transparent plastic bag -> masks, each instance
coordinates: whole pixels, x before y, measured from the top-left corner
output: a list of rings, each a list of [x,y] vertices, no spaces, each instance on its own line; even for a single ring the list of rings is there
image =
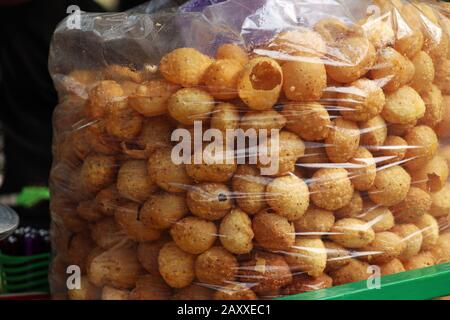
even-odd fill
[[[148,14],[145,6],[120,14],[82,14],[78,29],[69,28],[70,17],[59,25],[54,35],[50,55],[50,68],[60,99],[54,114],[54,162],[51,175],[52,238],[55,255],[50,278],[54,298],[85,299],[269,299],[364,280],[376,272],[381,276],[450,261],[448,162],[450,158],[450,82],[449,18],[447,6],[436,2],[362,1],[229,0],[198,9],[169,10]],[[81,287],[68,288],[66,268],[79,271]]]

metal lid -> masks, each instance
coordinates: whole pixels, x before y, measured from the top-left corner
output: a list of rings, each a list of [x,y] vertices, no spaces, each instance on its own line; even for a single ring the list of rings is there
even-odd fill
[[[0,204],[0,240],[4,239],[14,232],[14,230],[18,227],[19,223],[19,217],[15,211],[9,207]]]

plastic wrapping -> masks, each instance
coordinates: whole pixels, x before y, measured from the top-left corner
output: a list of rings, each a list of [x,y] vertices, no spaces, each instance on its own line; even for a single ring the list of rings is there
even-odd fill
[[[51,275],[52,290],[54,298],[91,299],[264,299],[310,291],[450,261],[448,162],[450,158],[450,88],[449,9],[438,2],[303,0],[230,0],[199,9],[171,10],[148,14],[145,6],[120,14],[83,14],[76,28],[64,20],[55,31],[50,54],[50,70],[61,100],[54,114],[54,162],[51,175],[52,240],[55,253]],[[68,288],[68,267],[79,272],[81,286]]]

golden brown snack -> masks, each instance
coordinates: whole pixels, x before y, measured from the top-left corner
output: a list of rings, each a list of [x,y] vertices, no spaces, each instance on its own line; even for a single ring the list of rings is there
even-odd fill
[[[145,270],[150,274],[155,275],[159,275],[158,256],[160,250],[165,243],[169,241],[167,237],[163,237],[158,240],[150,242],[140,242],[137,247],[137,257],[140,263]]]
[[[405,270],[412,270],[419,269],[435,265],[436,261],[433,255],[430,251],[424,251],[413,257],[403,260],[402,262],[405,268]]]
[[[222,247],[214,246],[198,256],[195,261],[195,274],[200,282],[215,285],[220,285],[220,286],[232,283],[234,281],[239,268],[238,262],[234,256]]]
[[[131,291],[130,296],[130,300],[168,300],[172,294],[172,290],[163,280],[160,275],[143,275],[137,279],[135,288]]]
[[[159,271],[165,282],[172,288],[182,288],[188,286],[195,279],[194,267],[195,259],[195,255],[187,253],[182,250],[173,242],[169,242],[162,247],[159,253],[158,259]]]
[[[320,57],[326,53],[326,45],[320,34],[305,27],[297,27],[294,29],[279,33],[271,42],[268,47],[276,58],[283,60],[284,56],[293,56],[291,55],[302,57]]]
[[[339,269],[349,263],[352,257],[351,252],[340,245],[334,242],[330,241],[324,241],[325,249],[326,247],[327,258],[326,271],[328,272]]]
[[[238,81],[238,90],[239,96],[247,106],[254,110],[269,110],[277,101],[280,94],[283,82],[283,73],[281,67],[275,60],[264,57],[259,57],[251,59],[245,66]]]
[[[105,79],[109,79],[117,81],[128,81],[138,83],[142,81],[143,81],[142,76],[138,71],[127,66],[115,64],[110,64],[112,65],[109,65],[102,71],[104,75]]]
[[[266,202],[276,213],[286,218],[290,221],[296,220],[302,217],[308,208],[309,204],[309,192],[308,187],[303,180],[294,175],[289,175],[274,179],[272,182],[267,185],[266,192]]]
[[[249,253],[253,249],[253,245],[252,241],[254,237],[254,233],[252,229],[252,222],[247,214],[243,211],[237,208],[235,208],[222,219],[219,229],[220,241],[224,248],[235,254],[242,254]]]
[[[381,116],[377,116],[367,121],[363,122],[359,124],[360,128],[361,136],[361,145],[366,147],[372,150],[378,150],[378,148],[384,144],[387,137],[387,124]]]
[[[382,89],[373,81],[365,78],[361,78],[352,83],[341,92],[337,96],[340,114],[346,119],[353,121],[367,121],[381,113],[385,103],[385,96]]]
[[[118,172],[117,181],[117,189],[120,195],[124,198],[141,203],[145,201],[149,196],[157,190],[156,184],[152,181],[147,172],[147,163],[143,160],[128,160],[122,164]]]
[[[232,194],[226,185],[217,183],[203,183],[192,186],[188,192],[186,197],[186,201],[190,211],[197,216],[204,219],[214,221],[222,218],[231,210],[233,203]]]
[[[177,290],[175,294],[171,297],[171,300],[212,300],[212,298],[214,291],[211,289],[207,287],[203,286],[199,284],[192,284],[187,287]]]
[[[110,216],[114,215],[116,209],[120,204],[123,200],[120,195],[115,185],[111,185],[111,186],[104,189],[98,192],[95,198],[96,209],[100,212],[105,215]]]
[[[395,124],[389,123],[388,126],[388,131],[389,135],[400,136],[402,137],[409,133],[416,125],[418,121],[416,120],[413,121],[405,124]]]
[[[329,43],[332,43],[347,36],[353,30],[343,22],[338,19],[334,18],[325,18],[318,21],[314,26],[314,30],[321,35],[324,40]]]
[[[89,221],[90,222],[95,222],[101,219],[103,216],[102,212],[98,210],[96,202],[92,200],[88,200],[84,201],[80,201],[76,209],[78,216],[85,220]]]
[[[443,95],[443,118],[441,122],[436,126],[435,130],[437,134],[440,138],[445,138],[450,136],[450,97],[449,95],[445,95],[444,97]]]
[[[137,260],[136,251],[133,247],[121,246],[123,247],[114,248],[96,255],[90,262],[88,268],[88,272],[89,281],[97,286],[101,286],[105,285],[112,286],[118,289],[129,289],[133,287],[136,281],[143,271],[141,266]]]
[[[106,130],[105,121],[97,121],[89,124],[89,126],[79,129],[77,129],[84,133],[84,137],[77,145],[77,154],[80,153],[93,151],[104,155],[114,155],[120,152],[120,142],[118,139],[107,134]],[[88,150],[81,150],[80,143],[84,143],[87,144],[83,147]]]
[[[432,202],[431,207],[429,213],[436,218],[443,217],[450,215],[450,184],[446,184],[442,189],[436,192],[431,194],[431,198]]]
[[[172,118],[185,125],[193,125],[195,121],[207,120],[210,116],[211,113],[214,108],[214,99],[208,92],[195,88],[185,88],[179,90],[170,97],[168,101],[168,112]]]
[[[429,55],[425,51],[421,51],[414,55],[411,60],[415,67],[415,73],[410,86],[417,91],[420,92],[425,88],[432,83],[435,77],[435,71],[433,61]]]
[[[435,73],[436,71],[435,79],[435,83],[441,90],[443,94],[449,95],[450,93],[450,60],[449,58],[438,61],[435,65]]]
[[[239,280],[251,288],[255,293],[262,294],[278,290],[292,281],[292,276],[289,265],[283,257],[279,255],[261,252],[256,252],[251,260],[240,263]]]
[[[244,49],[239,46],[235,44],[222,44],[217,50],[216,55],[216,59],[230,59],[237,60],[241,65],[245,65],[248,61],[249,59],[247,53]]]
[[[277,214],[273,213],[273,210],[270,209],[264,210],[254,216],[252,223],[252,226],[256,243],[263,248],[269,250],[289,250],[294,245],[295,239],[295,229],[293,223],[291,223],[285,218]]]
[[[395,36],[394,25],[391,17],[387,15],[379,16],[374,15],[363,19],[363,20],[358,22],[358,23],[364,31],[367,37],[372,43],[377,50],[379,50],[391,46],[395,43]]]
[[[321,142],[310,142],[305,144],[305,154],[298,159],[298,167],[313,170],[322,168],[326,164],[332,162],[328,158],[325,148],[324,144]]]
[[[349,178],[347,170],[340,168],[323,168],[315,172],[309,186],[311,198],[312,201],[317,207],[332,211],[343,208],[351,202],[354,191],[353,187]]]
[[[72,236],[69,241],[67,249],[68,261],[71,265],[75,265],[80,268],[81,272],[85,273],[87,268],[86,261],[87,258],[92,249],[94,249],[95,244],[88,233],[84,232],[85,233],[77,233]]]
[[[267,130],[266,133],[267,135],[271,135],[272,131],[270,130],[280,130],[286,125],[287,119],[281,114],[274,110],[268,110],[266,111],[252,111],[245,113],[241,119],[239,127],[245,131],[253,129],[258,133],[262,131],[261,129]]]
[[[295,230],[298,235],[317,235],[319,236],[327,234],[335,222],[335,218],[333,212],[310,206],[302,217],[294,221]]]
[[[396,234],[392,232],[384,231],[385,232],[376,233],[375,238],[369,245],[362,248],[360,253],[363,254],[362,258],[367,260],[370,264],[379,264],[388,262],[400,256],[400,254],[406,249],[406,244],[401,237]]]
[[[83,187],[87,188],[87,192],[93,192],[95,193],[106,187],[110,185],[115,181],[117,170],[117,165],[116,160],[113,156],[95,155],[89,155],[85,160],[81,168],[79,175],[79,180]]]
[[[446,233],[439,236],[438,240],[435,246],[432,248],[430,250],[434,257],[437,265],[438,264],[448,262],[450,261],[450,234]]]
[[[362,211],[363,209],[363,200],[359,191],[354,191],[354,192],[350,201],[347,205],[342,208],[335,211],[334,214],[338,219],[347,218],[357,217]]]
[[[371,153],[365,148],[361,147],[356,150],[353,156],[353,158],[348,162],[352,165],[348,169],[350,179],[355,189],[361,191],[366,191],[370,189],[374,183],[376,176],[376,162]]]
[[[422,125],[414,127],[405,137],[405,139],[410,146],[414,146],[414,148],[408,148],[406,155],[407,162],[405,163],[405,167],[409,170],[414,170],[419,168],[426,164],[432,157],[436,154],[439,142],[437,137],[435,133],[431,128],[427,126]]]
[[[405,271],[405,269],[402,263],[399,259],[393,259],[388,262],[379,265],[379,266],[381,270],[381,274],[382,276],[399,273]]]
[[[69,289],[67,292],[68,298],[71,300],[97,300],[100,298],[101,292],[101,288],[98,287],[94,285],[90,282],[86,276],[82,276],[80,280],[80,288],[78,289]]]
[[[334,80],[341,83],[350,83],[355,81],[365,75],[373,65],[376,59],[376,54],[375,49],[372,44],[367,38],[356,36],[351,36],[338,40],[332,48],[332,51],[339,52],[338,56],[331,58],[334,59],[330,63],[326,65],[327,74]]]
[[[107,109],[109,103],[117,100],[121,98],[124,94],[121,86],[116,81],[101,81],[93,88],[89,91],[86,111],[88,117],[93,118],[100,118],[104,116]]]
[[[333,226],[330,231],[330,239],[335,242],[347,248],[362,248],[366,246],[372,242],[375,238],[375,233],[370,223],[365,222],[365,221],[353,218],[343,218],[345,219],[338,220]]]
[[[187,87],[195,86],[200,84],[204,74],[207,69],[212,63],[212,59],[193,48],[178,48],[167,54],[161,59],[160,66],[160,72],[168,81]]]
[[[401,237],[402,241],[405,243],[405,247],[398,258],[402,259],[408,259],[416,255],[420,252],[422,244],[423,239],[422,232],[418,227],[413,224],[396,224],[390,231],[394,233]]]
[[[118,101],[109,103],[106,111],[105,122],[105,127],[108,134],[117,138],[125,140],[130,140],[135,138],[140,132],[142,128],[143,119],[141,115],[129,107],[127,100]]]
[[[375,232],[381,232],[390,230],[395,224],[394,217],[391,211],[389,208],[374,204],[372,201],[366,200],[363,207],[363,212],[359,215],[355,217],[362,220],[363,220],[369,223]]]
[[[425,114],[424,114],[423,118],[419,119],[419,124],[427,125],[432,128],[436,127],[443,119],[444,109],[444,102],[442,94],[440,89],[436,86],[432,84],[428,84],[425,88],[421,93],[421,96],[425,104],[426,108]]]
[[[414,28],[403,34],[398,34],[394,47],[398,52],[412,59],[415,55],[419,53],[423,46],[424,41],[424,37],[422,33],[419,29]],[[405,20],[404,23],[408,23]]]
[[[408,86],[403,86],[386,96],[386,103],[381,114],[382,116],[387,122],[395,124],[406,124],[419,119],[424,116],[426,108],[425,103],[417,92],[412,88]]]
[[[412,183],[415,186],[420,188],[425,191],[432,192],[437,192],[443,188],[447,180],[449,174],[449,170],[447,160],[443,157],[439,155],[436,155],[422,167],[411,171]]]
[[[388,135],[384,142],[384,145],[377,148],[377,164],[381,165],[398,164],[405,158],[408,145],[406,141],[402,138],[398,136],[392,135]]]
[[[294,272],[303,271],[313,277],[318,277],[324,272],[327,261],[327,252],[323,242],[320,238],[297,238],[294,245],[291,248],[287,254],[286,259]]]
[[[219,103],[212,112],[211,119],[211,128],[220,130],[225,134],[227,129],[238,129],[240,120],[239,112],[238,108],[234,105],[229,103]]]
[[[213,62],[208,68],[203,76],[203,80],[208,91],[213,97],[217,99],[226,100],[233,99],[238,97],[237,86],[238,81],[240,73],[242,69],[242,64],[238,60],[226,59],[221,59]]]
[[[326,108],[318,103],[305,103],[301,104],[295,103],[289,103],[284,106],[283,114],[286,118],[286,128],[298,135],[303,139],[309,141],[318,141],[322,140],[328,136],[329,130],[331,123],[330,117]]]
[[[385,206],[392,206],[397,204],[404,200],[406,197],[410,188],[411,182],[411,177],[401,166],[394,166],[392,167],[385,167],[377,172],[374,184],[368,191],[369,197],[374,203]]]
[[[293,277],[292,283],[283,288],[282,293],[284,295],[292,295],[307,292],[309,292],[332,287],[333,279],[325,274],[320,275],[317,277],[312,277],[308,275],[304,274],[300,274]]]
[[[421,230],[423,238],[421,250],[423,251],[430,250],[435,246],[438,240],[439,236],[439,226],[435,218],[429,214],[425,214],[414,221],[414,224]]]
[[[91,234],[92,238],[98,246],[104,249],[109,249],[128,241],[128,239],[124,231],[120,229],[120,228],[112,217],[106,217],[91,225]]]
[[[101,296],[101,300],[111,300],[115,301],[122,300],[129,300],[130,292],[131,291],[117,289],[113,287],[108,286],[104,286],[102,290]]]
[[[141,221],[139,212],[140,206],[137,202],[128,202],[122,204],[116,209],[115,216],[115,220],[118,225],[124,230],[128,237],[137,242],[152,241],[159,239],[161,235],[161,231],[155,228],[150,227],[146,225]]]
[[[255,293],[250,289],[246,286],[242,284],[234,283],[236,284],[231,284],[224,286],[222,286],[215,291],[213,297],[214,300],[256,300],[258,299]]]
[[[299,57],[298,60],[284,62],[282,66],[283,76],[283,88],[285,96],[290,100],[302,102],[303,101],[315,101],[320,99],[324,90],[327,86],[327,78],[325,65],[318,59],[311,62],[305,61],[301,61],[303,57]]]
[[[188,176],[184,165],[177,165],[172,162],[171,155],[171,148],[162,148],[153,152],[149,157],[147,169],[151,179],[161,188],[166,191],[179,193],[186,192],[188,186],[192,185],[192,179]]]
[[[346,120],[342,118],[337,118],[332,122],[328,136],[325,140],[326,146],[326,151],[328,156],[330,160],[334,162],[339,163],[345,162],[352,158],[358,147],[360,140],[360,132],[358,127],[356,123]]]
[[[330,272],[329,274],[333,280],[333,284],[335,286],[358,281],[367,280],[370,275],[369,268],[369,264],[355,259],[351,259],[346,265],[339,269]]]
[[[232,179],[232,186],[236,202],[242,210],[249,214],[255,214],[260,211],[266,206],[265,197],[265,191],[268,179],[260,175],[260,171],[257,167],[249,165],[239,165]]]
[[[141,208],[139,216],[143,224],[150,228],[161,229],[168,229],[175,223],[186,215],[187,215],[189,211],[186,202],[185,197],[182,195],[173,194],[164,192],[160,192],[151,195]]]
[[[214,243],[218,234],[216,225],[212,222],[195,217],[187,217],[178,221],[171,227],[170,232],[172,238],[178,246],[180,248],[184,251],[193,254],[199,254],[210,248]]]
[[[146,117],[152,117],[162,115],[167,113],[168,101],[171,95],[175,93],[180,87],[165,80],[152,80],[138,86],[132,94],[128,97],[129,106],[139,113]]]
[[[429,212],[432,202],[430,195],[426,192],[416,187],[412,186],[408,192],[406,198],[402,201],[391,208],[397,222],[407,223],[411,223],[425,214]]]

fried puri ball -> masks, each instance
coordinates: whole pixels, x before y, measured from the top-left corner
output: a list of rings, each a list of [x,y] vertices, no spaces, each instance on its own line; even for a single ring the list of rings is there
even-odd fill
[[[286,128],[290,131],[298,135],[303,139],[309,141],[320,141],[327,137],[331,126],[331,121],[327,109],[319,103],[289,103],[284,106],[283,113],[286,119]]]
[[[391,135],[399,136],[403,137],[404,136],[412,130],[416,125],[418,121],[416,120],[415,120],[405,124],[395,124],[389,123],[388,128],[388,133]]]
[[[221,59],[213,62],[204,73],[203,80],[207,90],[215,99],[228,100],[233,99],[238,97],[237,86],[238,81],[242,68],[242,64],[238,60],[230,59]]]
[[[430,195],[422,189],[412,186],[409,190],[407,194],[405,199],[391,208],[397,222],[410,223],[414,221],[418,218],[429,212],[432,202]]]
[[[368,191],[369,197],[374,203],[385,206],[392,206],[397,204],[404,200],[406,197],[410,188],[411,182],[411,177],[401,166],[392,166],[383,168],[377,172],[374,184]]]
[[[313,277],[319,277],[324,271],[326,266],[327,258],[326,249],[323,242],[320,238],[297,238],[294,244],[290,249],[286,256],[286,260],[289,264],[294,272],[299,271],[303,271]]]
[[[377,161],[379,165],[398,164],[405,158],[407,149],[409,144],[402,138],[398,136],[392,135],[386,136],[383,146],[377,147]]]
[[[173,288],[182,288],[191,284],[195,277],[194,269],[195,255],[186,252],[182,250],[173,242],[169,242],[162,247],[159,253],[158,262],[160,274],[168,285]]]
[[[444,102],[443,97],[441,91],[437,86],[431,84],[426,87],[426,89],[421,92],[421,96],[425,104],[426,108],[424,116],[419,120],[419,124],[427,125],[432,128],[436,127],[443,119],[444,113]]]
[[[330,231],[330,239],[335,242],[347,248],[362,248],[366,246],[372,242],[375,238],[375,233],[370,223],[359,219],[351,218],[343,218],[345,219],[338,220],[333,226]]]
[[[179,90],[179,86],[164,80],[151,80],[151,81],[138,85],[134,92],[128,97],[129,106],[140,114],[146,117],[152,117],[162,115],[167,113],[168,101],[172,94]]]
[[[254,110],[267,110],[272,108],[278,100],[281,90],[283,82],[283,73],[281,67],[275,60],[265,57],[258,57],[250,60],[244,67],[238,81],[238,94],[244,103]]]
[[[232,209],[233,201],[231,192],[226,185],[218,183],[201,183],[191,187],[187,194],[186,199],[187,205],[192,214],[204,219],[212,221],[223,218]]]
[[[333,280],[333,285],[338,286],[336,285],[341,285],[349,283],[356,282],[368,279],[370,275],[369,270],[369,264],[365,262],[354,259],[350,259],[350,260],[347,264],[341,268],[330,272],[329,274]]]
[[[112,185],[98,192],[95,198],[95,203],[96,209],[104,215],[109,216],[114,216],[116,208],[120,205],[123,200],[116,187],[116,185]]]
[[[381,114],[382,116],[387,122],[395,124],[406,124],[419,119],[424,116],[426,108],[425,103],[417,92],[412,88],[408,86],[404,86],[386,96],[386,103]]]
[[[123,232],[112,217],[106,217],[91,225],[91,234],[92,238],[98,246],[104,249],[108,249],[112,248],[121,243],[127,240],[125,233]]]
[[[442,189],[436,192],[431,194],[431,198],[432,202],[431,206],[430,211],[429,213],[436,218],[443,217],[450,215],[450,184],[446,184]]]
[[[443,156],[436,155],[422,167],[411,171],[412,183],[413,185],[422,189],[426,191],[433,192],[437,192],[443,188],[446,183],[449,174],[449,170],[448,166],[447,161]]]
[[[328,158],[325,148],[324,144],[322,142],[314,143],[309,142],[305,144],[305,152],[303,156],[298,159],[298,167],[313,170],[322,168],[325,165],[331,162]]]
[[[229,59],[238,61],[241,65],[245,65],[248,61],[249,59],[247,53],[244,49],[239,46],[235,44],[223,44],[217,49],[216,54],[216,59],[218,60],[225,59]]]
[[[438,240],[439,236],[439,226],[436,219],[430,214],[426,214],[416,219],[413,223],[420,229],[422,233],[423,239],[421,250],[429,250],[433,248],[436,244]]]
[[[411,59],[420,52],[423,46],[424,41],[424,37],[422,32],[417,28],[412,28],[407,32],[397,35],[397,38],[394,44],[394,48],[395,50]],[[408,23],[405,20],[404,23]]]
[[[244,114],[240,122],[239,127],[245,131],[254,129],[258,134],[262,130],[267,130],[264,132],[268,135],[271,135],[271,130],[280,130],[286,125],[287,119],[283,115],[278,112],[274,110],[268,110],[264,111],[251,111]]]
[[[261,294],[278,290],[288,284],[292,281],[292,275],[288,264],[282,256],[274,254],[262,252],[256,252],[251,260],[241,263],[239,270],[239,280],[247,285],[256,293]]]
[[[326,250],[327,256],[327,260],[326,271],[329,272],[340,268],[348,264],[352,257],[351,252],[340,245],[332,241],[324,241],[324,245]]]
[[[400,256],[400,255],[406,247],[405,243],[400,236],[392,232],[384,231],[375,234],[374,240],[368,245],[362,248],[361,254],[364,254],[363,259],[367,259],[368,263],[375,264],[385,263]]]
[[[302,234],[309,235],[307,234],[316,235],[323,235],[329,232],[329,231],[335,222],[335,218],[333,212],[311,206],[310,206],[302,217],[294,221],[294,224],[296,233],[302,235]]]
[[[388,207],[381,206],[373,203],[373,202],[366,200],[364,203],[362,213],[357,216],[357,218],[367,222],[371,225],[372,229],[376,232],[381,232],[390,230],[395,224],[394,217],[391,211]]]
[[[276,35],[267,48],[275,53],[277,58],[283,59],[283,55],[291,56],[293,55],[307,57],[320,57],[326,53],[326,44],[319,33],[308,28],[302,27],[297,27],[291,30],[282,32]]]
[[[168,300],[172,294],[172,290],[163,280],[160,275],[151,275],[147,274],[141,276],[137,279],[135,288],[131,291],[130,296],[130,300]]]
[[[83,273],[86,272],[87,267],[86,264],[86,260],[90,252],[94,248],[95,244],[88,233],[85,232],[81,233],[77,233],[72,236],[69,241],[67,249],[68,261],[70,264],[75,265],[79,267]]]
[[[207,284],[220,286],[232,283],[235,279],[239,266],[235,257],[222,247],[216,246],[209,249],[198,256],[195,261],[195,274],[200,282]]]
[[[249,214],[255,214],[260,211],[266,206],[265,197],[265,191],[268,179],[260,175],[260,170],[255,166],[248,165],[242,164],[244,165],[239,165],[231,181],[234,195],[237,205],[245,212]]]
[[[433,255],[430,251],[424,251],[408,259],[404,259],[402,262],[404,266],[406,271],[410,270],[421,269],[427,267],[432,266],[436,264],[436,260]]]
[[[383,276],[399,273],[405,271],[405,269],[402,263],[399,259],[395,258],[385,263],[379,265],[382,277]]]
[[[285,218],[277,214],[273,213],[273,210],[269,209],[260,212],[253,217],[252,223],[252,227],[254,234],[254,238],[258,246],[268,250],[289,250],[294,245],[295,239],[295,226]]]
[[[214,292],[213,299],[216,300],[257,300],[257,297],[255,293],[245,285],[237,283],[229,284],[230,285],[221,286]]]
[[[439,236],[438,240],[435,246],[432,248],[430,250],[433,255],[435,259],[437,264],[448,262],[450,261],[450,234],[446,233]]]
[[[369,16],[358,23],[364,31],[366,35],[371,42],[377,50],[384,48],[388,46],[392,46],[395,42],[395,34],[392,21],[390,16],[386,16],[382,17],[378,16],[377,17]]]
[[[179,248],[186,252],[193,254],[199,254],[207,250],[212,247],[218,234],[216,225],[213,222],[195,217],[187,217],[178,221],[171,227],[170,232],[172,238]]]
[[[301,274],[293,276],[292,283],[283,288],[282,293],[284,295],[292,295],[307,292],[309,292],[332,287],[333,282],[332,278],[325,274],[320,275],[317,277],[312,277],[306,274]]]
[[[238,128],[240,120],[239,112],[238,108],[234,105],[229,103],[219,103],[212,112],[211,119],[211,128],[220,130],[224,133],[226,133],[226,130],[229,129],[233,130]]]
[[[393,92],[411,81],[414,75],[414,64],[406,57],[401,54],[391,47],[380,49],[375,66],[370,72],[371,78],[381,85],[386,92]]]
[[[364,191],[369,190],[372,186],[375,180],[376,176],[376,162],[371,153],[365,148],[361,147],[356,150],[353,157],[349,162],[351,165],[348,169],[350,179],[355,189],[360,191]]]
[[[102,212],[98,210],[97,206],[95,201],[91,200],[80,201],[76,209],[77,213],[81,218],[90,222],[95,222],[103,218],[103,216]]]
[[[348,171],[342,168],[322,168],[315,172],[309,186],[312,202],[318,207],[323,209],[332,211],[340,209],[346,206],[351,201],[354,190],[350,180],[348,177]]]
[[[432,83],[435,77],[435,71],[433,61],[429,55],[425,51],[421,51],[414,55],[411,60],[415,67],[415,73],[410,85],[414,89],[419,92],[422,92],[422,90]]]
[[[89,155],[84,161],[79,174],[79,178],[81,183],[83,187],[87,188],[88,192],[97,192],[106,187],[110,185],[115,181],[117,170],[117,165],[116,160],[113,156],[97,155]]]
[[[360,192],[355,190],[350,201],[347,205],[339,209],[334,212],[335,217],[339,219],[356,217],[362,212],[363,208],[363,200]]]
[[[109,103],[105,118],[105,126],[107,133],[111,135],[120,139],[126,140],[130,140],[135,138],[140,132],[142,128],[143,119],[141,115],[129,107],[127,100],[118,101]]]
[[[341,115],[347,120],[356,121],[367,121],[381,113],[385,103],[385,96],[382,89],[373,81],[365,78],[361,78],[352,83],[338,94],[337,98]]]
[[[115,137],[110,136],[107,132],[106,129],[105,121],[99,121],[95,122],[91,122],[88,126],[78,130],[84,130],[84,139],[87,144],[86,148],[97,153],[105,155],[114,155],[120,152],[120,141]],[[77,152],[82,152],[81,148],[77,144]]]
[[[447,96],[443,96],[443,118],[441,122],[436,126],[435,130],[437,134],[440,138],[443,138],[450,137],[450,96],[446,95]]]
[[[309,204],[309,192],[308,187],[303,180],[294,175],[285,176],[276,178],[266,186],[266,201],[271,208],[278,214],[286,218],[290,221],[296,220],[302,217],[308,208]]]
[[[192,179],[188,176],[184,165],[177,165],[172,162],[171,155],[171,148],[160,148],[152,153],[149,158],[147,167],[150,178],[153,181],[162,189],[169,192],[178,193],[186,192],[187,186],[192,185]]]
[[[296,60],[284,62],[282,68],[284,81],[283,86],[284,94],[288,99],[301,102],[306,101],[315,101],[320,99],[324,90],[327,86],[327,78],[325,66],[319,59],[311,62],[306,61],[302,61],[301,56]]]
[[[104,116],[106,112],[109,103],[117,100],[121,98],[124,94],[121,85],[114,81],[106,80],[105,81],[101,81],[93,88],[89,91],[88,95],[88,99],[87,103],[86,110],[88,117],[93,118],[100,118]]]
[[[436,62],[435,67],[435,83],[441,90],[443,94],[449,95],[450,93],[450,59],[448,58]]]
[[[161,60],[160,65],[160,71],[164,78],[173,83],[178,84],[184,87],[190,87],[199,85],[202,81],[205,72],[212,63],[212,59],[193,48],[178,48],[165,55]]]
[[[333,55],[333,61],[326,65],[327,75],[339,83],[352,83],[366,74],[375,62],[376,58],[376,54],[375,49],[371,42],[366,37],[353,36],[346,37],[337,41],[329,54]]]
[[[415,127],[405,136],[405,140],[406,140],[409,146],[413,146],[414,148],[407,148],[406,158],[405,159],[409,160],[405,163],[405,167],[409,170],[415,170],[425,165],[428,161],[432,159],[437,152],[439,142],[435,132],[428,126],[421,125]]]
[[[254,232],[252,228],[252,222],[247,213],[237,208],[235,208],[222,219],[219,229],[220,241],[223,247],[232,253],[237,254],[245,254],[250,252],[253,248],[253,244]]]
[[[330,131],[325,141],[327,154],[330,160],[336,163],[340,163],[345,162],[352,158],[358,147],[360,140],[360,132],[358,127],[356,123],[346,120],[342,118],[336,118],[332,123],[330,127]]]
[[[210,115],[214,108],[214,99],[208,92],[195,88],[185,88],[179,90],[170,97],[168,103],[168,112],[172,118],[185,125],[193,125],[195,121],[201,121],[209,118]]]
[[[108,250],[95,256],[90,262],[88,269],[88,273],[89,281],[97,286],[101,286],[105,285],[112,286],[118,289],[132,289],[143,270],[137,259],[136,250],[132,247],[124,247],[120,247]]]
[[[318,21],[314,26],[314,30],[321,35],[324,40],[329,43],[332,43],[347,36],[352,31],[350,27],[345,24],[341,21],[335,18],[325,18]]]
[[[155,241],[145,242],[140,242],[137,247],[137,257],[140,263],[145,270],[150,274],[155,275],[159,275],[158,257],[160,249],[162,248],[164,244],[168,242],[168,238],[166,236]]]
[[[145,225],[143,223],[140,219],[139,212],[140,206],[138,203],[129,201],[131,202],[124,203],[116,209],[115,216],[116,223],[124,230],[128,237],[138,242],[153,241],[159,239],[161,235],[161,231],[155,228],[152,228]]]
[[[170,227],[175,223],[189,213],[185,198],[183,195],[164,192],[160,192],[151,195],[143,205],[140,211],[140,219],[144,225],[148,227],[162,230],[171,228]]]
[[[380,146],[384,144],[387,137],[388,131],[386,123],[384,119],[380,116],[375,116],[375,117],[367,121],[359,123],[361,134],[361,138],[360,140],[362,145],[372,150],[378,150]]]
[[[408,259],[416,255],[420,252],[422,244],[423,239],[422,232],[416,225],[412,224],[396,224],[390,231],[398,235],[402,240],[405,244],[405,247],[398,258],[402,259]]]
[[[80,287],[76,289],[68,289],[67,294],[69,299],[72,300],[98,300],[100,297],[101,293],[101,289],[90,282],[88,278],[85,276],[81,276],[80,281]]]
[[[147,164],[145,160],[128,160],[122,164],[118,172],[117,179],[117,189],[120,195],[124,198],[141,203],[145,201],[151,194],[157,190],[157,186],[150,178],[147,172]]]
[[[111,300],[115,301],[122,300],[129,300],[130,295],[130,291],[126,290],[117,289],[113,287],[109,286],[105,286],[102,290],[101,296],[101,300]]]

